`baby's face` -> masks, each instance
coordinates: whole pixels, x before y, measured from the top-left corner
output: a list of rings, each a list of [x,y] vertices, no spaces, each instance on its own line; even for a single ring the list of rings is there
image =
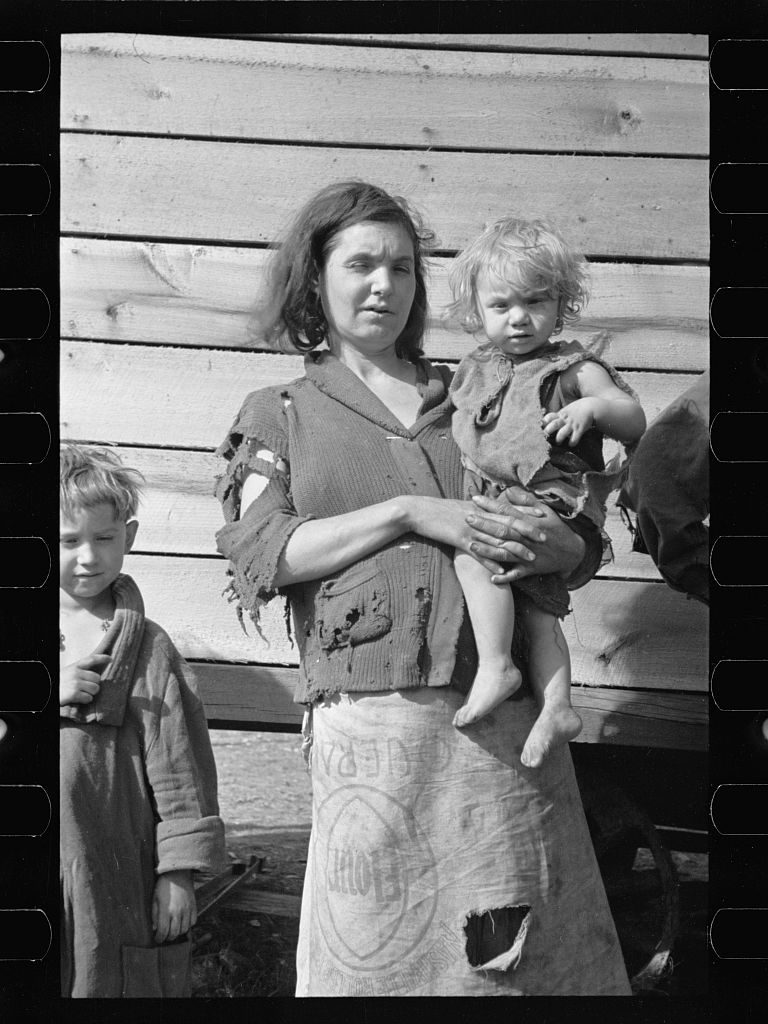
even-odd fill
[[[121,571],[125,554],[129,549],[135,533],[135,520],[130,524],[117,518],[111,503],[103,503],[91,508],[77,511],[72,519],[60,516],[60,587],[67,594],[79,602],[86,603],[96,598],[113,583]]]
[[[475,298],[485,333],[489,341],[508,356],[520,356],[528,354],[546,346],[555,328],[558,314],[558,298],[543,290],[523,290],[502,280],[499,276],[482,271],[478,276],[475,286]]]

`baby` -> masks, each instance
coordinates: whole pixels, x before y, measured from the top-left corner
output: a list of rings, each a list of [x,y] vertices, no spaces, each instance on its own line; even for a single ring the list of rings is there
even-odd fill
[[[225,860],[223,823],[218,815],[216,773],[203,706],[187,666],[164,631],[145,617],[141,594],[130,576],[121,574],[123,559],[135,540],[140,474],[125,467],[109,450],[65,444],[60,455],[60,755],[61,984],[64,997],[190,996],[190,943],[186,935],[197,918],[192,870],[215,871]]]
[[[467,494],[496,496],[510,484],[522,484],[566,519],[584,515],[603,529],[606,496],[620,485],[623,467],[617,458],[606,470],[601,449],[604,435],[632,447],[645,430],[645,416],[633,392],[604,360],[575,343],[554,340],[566,324],[576,320],[587,299],[586,265],[549,226],[542,222],[504,219],[486,230],[455,259],[449,278],[454,298],[449,310],[469,333],[483,331],[486,341],[462,360],[450,387],[454,404],[453,434],[462,452]],[[541,710],[521,753],[522,764],[536,768],[550,751],[576,737],[582,724],[570,701],[570,660],[559,620],[569,612],[569,595],[563,579],[553,575],[528,577],[515,584],[515,596],[509,585],[496,585],[486,569],[467,553],[457,553],[455,563],[475,633],[479,668],[468,698],[453,720],[457,728],[472,724],[515,692],[523,679],[511,656],[516,602],[524,619],[530,681]]]

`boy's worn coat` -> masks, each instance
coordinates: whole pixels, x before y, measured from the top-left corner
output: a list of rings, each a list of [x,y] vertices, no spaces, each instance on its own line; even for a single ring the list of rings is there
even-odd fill
[[[215,870],[224,862],[224,829],[218,814],[215,767],[203,707],[190,671],[163,629],[145,618],[140,592],[130,576],[120,575],[112,586],[117,608],[111,627],[95,653],[109,653],[113,660],[102,675],[100,692],[92,704],[60,708],[60,829],[62,905],[62,995],[77,997],[100,997],[189,995],[189,941],[156,947],[150,917],[156,876],[176,869]]]

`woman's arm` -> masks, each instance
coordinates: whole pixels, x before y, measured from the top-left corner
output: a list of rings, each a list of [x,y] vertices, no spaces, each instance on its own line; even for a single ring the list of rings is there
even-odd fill
[[[405,509],[397,504],[397,498],[338,516],[304,522],[291,534],[279,559],[273,586],[279,587],[325,577],[372,553],[409,530]],[[244,479],[240,509],[240,519],[267,485],[269,479],[253,471]]]
[[[605,435],[626,444],[636,442],[644,432],[646,423],[643,409],[635,399],[617,386],[605,368],[591,359],[572,366],[562,376],[564,393],[574,394],[576,398],[557,412],[547,413],[544,417],[544,431],[547,436],[553,436],[556,443],[575,445],[586,431],[594,425]]]
[[[295,529],[288,540],[278,562],[274,586],[279,587],[327,576],[374,552],[404,534],[412,532],[474,555],[492,573],[503,572],[503,567],[495,551],[475,552],[469,547],[481,534],[467,522],[474,511],[472,503],[417,495],[402,495],[387,501],[337,516],[304,522]],[[532,560],[534,556],[527,545],[543,542],[544,537],[534,518],[526,521],[517,518],[514,533],[505,542],[505,558],[516,557],[522,560]],[[244,481],[241,508],[241,516],[267,484],[265,477],[252,473]]]

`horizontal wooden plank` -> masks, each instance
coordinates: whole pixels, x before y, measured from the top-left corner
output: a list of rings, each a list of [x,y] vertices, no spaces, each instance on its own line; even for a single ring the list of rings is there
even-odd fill
[[[125,34],[87,34],[62,37],[61,124],[64,129],[318,143],[469,149],[707,155],[708,149],[708,68],[705,62],[594,56],[521,54],[318,46],[301,43]]]
[[[139,512],[140,530],[136,545],[136,551],[154,554],[166,553],[216,556],[215,534],[222,526],[223,520],[220,505],[213,495],[213,480],[221,472],[225,463],[210,453],[144,448],[118,448],[117,452],[127,465],[137,469],[145,475],[146,487]],[[650,556],[631,552],[631,536],[614,505],[610,503],[606,528],[612,540],[614,560],[605,567],[603,575],[645,579],[661,579]]]
[[[125,560],[124,571],[134,576],[142,591],[147,615],[165,628],[183,655],[188,658],[227,662],[255,662],[281,666],[298,664],[298,649],[288,636],[285,619],[285,602],[281,599],[274,600],[261,611],[260,626],[262,637],[247,615],[241,627],[235,608],[224,593],[228,580],[226,574],[227,564],[223,559],[129,554]]]
[[[171,345],[239,347],[258,345],[253,335],[252,307],[261,284],[267,251],[232,247],[193,246],[113,240],[62,238],[60,247],[61,327],[62,336]],[[567,335],[585,343],[598,329],[611,331],[610,359],[619,367],[677,370],[704,370],[708,360],[709,273],[706,267],[592,263],[592,298],[581,321]],[[451,297],[448,282],[449,259],[433,259],[430,277],[431,310],[425,349],[430,358],[459,359],[473,342],[460,328],[443,325],[441,314]]]
[[[279,917],[299,918],[301,909],[301,896],[267,891],[244,886],[234,888],[231,893],[227,894],[222,902],[227,909],[250,914],[262,914]]]
[[[66,341],[61,344],[61,435],[65,439],[114,443],[215,449],[225,436],[246,394],[254,389],[290,381],[303,373],[303,359],[298,356],[266,353]],[[692,383],[692,375],[628,371],[623,377],[637,392],[649,422]]]
[[[676,33],[610,33],[514,34],[496,33],[490,34],[442,33],[392,34],[375,33],[363,34],[322,34],[290,33],[280,38],[310,39],[327,42],[371,42],[389,45],[417,45],[421,47],[503,50],[515,51],[519,50],[570,51],[577,53],[636,53],[640,54],[706,58],[709,53],[708,37],[703,35]]]
[[[708,214],[708,163],[698,160],[631,157],[430,152],[237,143],[68,133],[61,140],[61,225],[63,232],[241,243],[270,242],[303,202],[329,181],[351,178],[369,179],[394,192],[404,194],[421,210],[440,238],[440,248],[452,249],[463,247],[485,224],[508,212],[512,196],[516,210],[553,220],[574,245],[591,256],[706,259],[709,247]]]
[[[583,729],[576,742],[602,743],[702,751],[707,749],[708,739],[707,696],[695,694],[644,693],[624,690],[607,690],[576,686],[573,690],[573,702],[582,717]],[[257,666],[195,665],[195,673],[199,682],[209,720],[219,728],[243,726],[294,729],[301,725],[303,706],[291,703],[297,669],[270,670]]]
[[[704,606],[691,602],[660,583],[595,580],[573,594],[573,611],[563,623],[570,648],[574,682],[592,685],[703,692],[707,689],[706,635],[708,618]],[[216,661],[249,661],[272,665],[296,665],[299,650],[289,642],[285,626],[283,600],[272,601],[264,610],[261,625],[265,640],[260,638],[248,619],[246,635],[238,622],[233,606],[221,595],[226,583],[226,564],[222,559],[170,557],[132,554],[126,558],[125,570],[136,578],[142,590],[148,615],[163,624],[185,657]]]
[[[577,738],[577,742],[606,743],[697,751],[706,751],[708,747],[708,699],[706,695],[651,694],[620,690],[609,691],[590,688],[574,687],[572,694],[573,705],[582,717],[583,731]]]
[[[690,600],[661,583],[595,579],[572,594],[572,612],[562,623],[571,655],[573,681],[591,686],[695,691],[705,693],[708,688],[708,609],[703,604]]]
[[[221,665],[193,662],[192,666],[206,709],[207,718],[218,728],[226,728],[238,724],[252,723],[277,729],[301,726],[304,707],[293,702],[298,675],[298,668],[276,668],[268,666],[242,665]]]

